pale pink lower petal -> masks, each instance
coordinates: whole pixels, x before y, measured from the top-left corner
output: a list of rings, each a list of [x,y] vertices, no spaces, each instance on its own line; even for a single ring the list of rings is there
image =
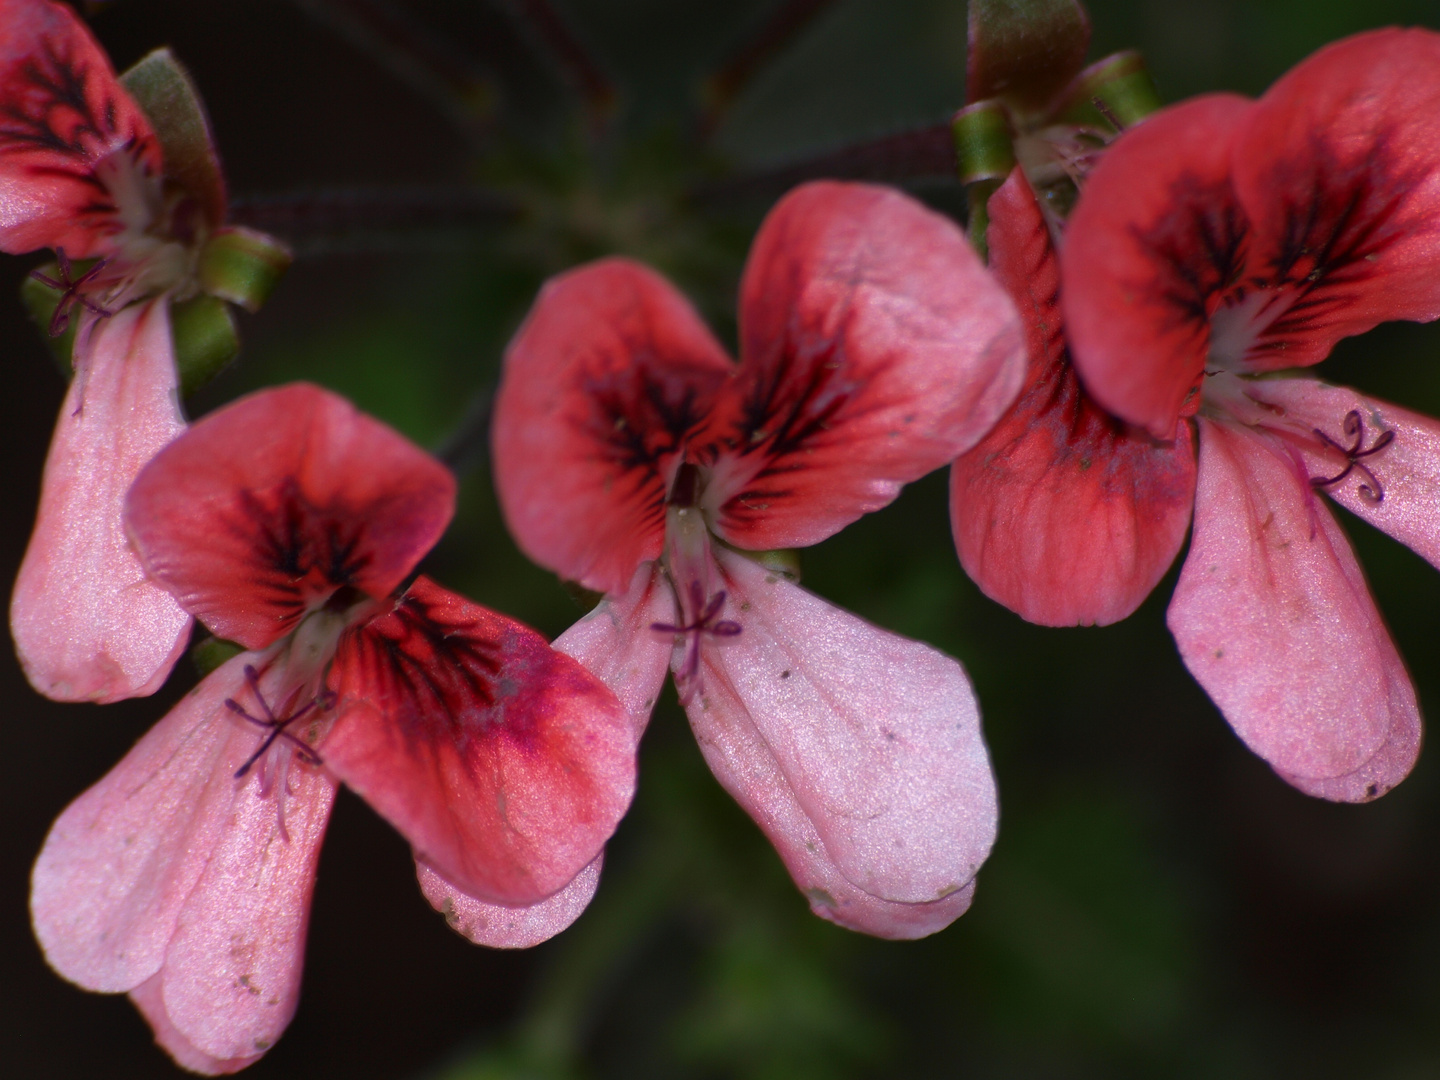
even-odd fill
[[[22,665],[36,690],[56,700],[107,702],[151,693],[163,683],[186,642],[191,619],[167,593],[148,581],[127,540],[121,518],[125,495],[139,470],[185,427],[179,407],[166,298],[124,309],[93,325],[93,333],[76,347],[77,372],[63,405],[45,466],[38,516],[11,602],[11,626]]]
[[[643,734],[664,681],[673,648],[673,637],[650,629],[655,622],[673,624],[677,617],[673,590],[656,562],[641,563],[626,593],[606,596],[598,606],[554,640],[553,647],[578,661],[615,693],[631,718],[637,740]]]
[[[1246,394],[1283,412],[1283,419],[1305,432],[1321,431],[1348,449],[1354,440],[1343,431],[1347,414],[1356,410],[1363,420],[1361,452],[1372,448],[1387,430],[1395,435],[1380,450],[1360,459],[1380,486],[1377,493],[1365,473],[1355,468],[1338,483],[1323,487],[1327,495],[1377,528],[1398,539],[1435,566],[1440,567],[1440,421],[1362,395],[1350,388],[1329,385],[1308,377],[1246,381]],[[1340,474],[1348,460],[1334,450],[1325,452],[1318,440],[1296,443],[1311,476],[1322,479]],[[1371,490],[1370,497],[1360,491],[1362,484]]]
[[[802,824],[768,809],[791,795],[841,875],[862,891],[887,902],[924,903],[948,898],[971,882],[993,843],[998,812],[993,780],[971,685],[959,663],[928,646],[890,634],[828,604],[746,558],[722,550],[715,553],[728,595],[722,617],[741,625],[739,634],[702,644],[702,687],[687,709],[701,746],[721,782],[772,832]],[[810,836],[791,835],[784,844],[809,844]]]
[[[1193,543],[1169,610],[1169,624],[1186,664],[1248,746],[1288,778],[1327,782],[1375,765],[1358,793],[1342,784],[1326,797],[1363,798],[1393,786],[1407,773],[1414,754],[1385,752],[1388,743],[1405,744],[1404,732],[1420,726],[1414,692],[1344,534],[1280,444],[1248,427],[1203,419]]]
[[[259,1054],[238,1058],[222,1060],[203,1053],[187,1040],[172,1023],[165,1007],[161,992],[161,976],[156,974],[129,993],[130,999],[151,1026],[157,1044],[169,1054],[179,1066],[191,1072],[206,1075],[227,1075],[240,1071],[258,1060]]]
[[[417,875],[422,892],[434,908],[443,914],[451,928],[474,943],[494,948],[528,948],[543,942],[569,927],[585,909],[596,892],[603,860],[603,852],[557,893],[535,904],[519,907],[490,903],[461,891],[422,863],[417,863]]]
[[[166,1022],[195,1053],[220,1062],[254,1057],[274,1042],[294,1011],[315,860],[336,787],[328,776],[291,758],[287,776],[269,773],[268,794],[261,795],[263,764],[237,780],[235,774],[259,746],[263,734],[223,706],[226,698],[242,699],[246,664],[265,665],[255,654],[242,654],[215,672],[153,729],[109,775],[65,810],[51,831],[33,873],[32,918],[47,959],[64,976],[94,991],[131,991],[153,978],[159,983],[137,1001],[148,1015],[162,1008]],[[157,1037],[178,1056],[190,1052],[157,1027]],[[280,697],[262,674],[263,693]]]
[[[223,1061],[265,1053],[283,1033],[297,1007],[315,868],[337,785],[323,772],[292,761],[287,780],[278,780],[271,798],[255,798],[257,778],[249,777],[234,799],[211,858],[180,913],[161,973],[163,1003],[176,1030],[201,1053]],[[256,737],[247,731],[232,740],[226,764],[233,773],[253,749]],[[284,797],[283,833],[275,800]]]
[[[218,844],[238,787],[228,751],[240,722],[223,707],[225,698],[238,696],[244,684],[243,666],[256,658],[246,653],[214,672],[141,739],[110,773],[71,804],[53,824],[33,871],[31,901],[34,928],[49,962],[60,974],[88,989],[108,992],[129,991],[160,970],[181,909]]]

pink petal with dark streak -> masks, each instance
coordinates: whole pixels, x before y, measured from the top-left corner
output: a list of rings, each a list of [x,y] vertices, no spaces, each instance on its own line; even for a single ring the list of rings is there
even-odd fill
[[[532,905],[519,907],[488,903],[455,887],[423,863],[417,863],[417,874],[422,892],[434,908],[443,914],[450,927],[473,943],[493,948],[528,948],[544,942],[569,927],[580,916],[597,891],[603,856],[598,856],[558,892]]]
[[[340,643],[331,678],[339,697],[337,723],[320,748],[326,765],[408,838],[420,860],[477,900],[520,906],[532,904],[557,892],[597,856],[631,801],[635,774],[634,724],[612,692],[574,660],[554,650],[534,631],[450,593],[422,577],[390,611],[348,632]]]
[[[953,222],[894,189],[829,181],[806,184],[783,199],[767,217],[752,247],[740,289],[741,370],[729,385],[707,434],[701,463],[714,466],[703,503],[715,531],[736,546],[756,550],[806,546],[828,537],[855,519],[892,501],[903,485],[948,462],[976,443],[1012,403],[1024,376],[1024,345],[1014,307]]]
[[[1376,608],[1347,539],[1283,449],[1246,427],[1202,419],[1198,488],[1192,545],[1170,606],[1168,620],[1185,663],[1247,745],[1285,777],[1330,782],[1373,764],[1384,772],[1365,781],[1377,790],[1357,793],[1347,785],[1299,784],[1331,797],[1366,798],[1395,785],[1408,771],[1418,744],[1420,721],[1411,682]]]
[[[1049,232],[1024,175],[1017,169],[990,200],[989,242],[992,272],[1014,299],[1026,328],[1030,358],[1028,380],[1017,402],[976,447],[956,460],[951,472],[951,521],[960,561],[984,593],[1030,621],[1047,625],[1108,624],[1127,617],[1147,596],[1170,565],[1183,542],[1194,500],[1195,463],[1189,423],[1179,424],[1173,441],[1158,442],[1104,413],[1082,390],[1069,361],[1061,319],[1059,266]]]
[[[45,0],[0,0],[0,99],[7,106],[0,118],[0,249],[14,253],[59,246],[73,259],[105,253],[122,225],[111,191],[97,176],[97,168],[134,170],[158,187],[162,165],[159,145],[145,116],[119,84],[104,53],[70,6]]]
[[[161,991],[162,977],[159,973],[129,992],[130,999],[152,1028],[156,1043],[170,1055],[181,1068],[203,1075],[228,1075],[244,1069],[259,1059],[260,1054],[225,1060],[217,1059],[200,1051],[175,1027],[166,1010]]]
[[[1233,95],[1209,95],[1163,110],[1125,133],[1106,152],[1090,176],[1067,226],[1061,260],[1065,324],[1075,368],[1086,391],[1106,410],[1164,440],[1173,438],[1178,417],[1187,410],[1211,348],[1210,318],[1221,294],[1244,268],[1248,223],[1230,185],[1231,145],[1252,104]]]
[[[1349,450],[1355,441],[1343,431],[1349,412],[1359,412],[1363,424],[1358,464],[1364,464],[1378,486],[1379,501],[1361,492],[1362,485],[1372,490],[1372,477],[1356,467],[1337,483],[1320,488],[1343,507],[1400,541],[1440,569],[1440,422],[1345,388],[1305,377],[1246,381],[1246,392],[1253,398],[1278,409],[1286,420],[1304,429],[1319,430]],[[1348,463],[1347,456],[1331,449],[1322,452],[1314,441],[1296,443],[1310,476],[1320,480],[1341,475]],[[1389,442],[1376,449],[1387,432],[1393,432]]]
[[[734,366],[685,298],[655,272],[628,260],[607,258],[549,280],[506,353],[504,375],[496,399],[492,439],[496,485],[506,521],[522,549],[539,564],[600,592],[623,592],[640,562],[658,558],[663,544],[665,492],[687,438],[710,411],[716,389]]]
[[[126,501],[125,523],[149,574],[218,636],[260,649],[292,630],[304,615],[341,587],[349,586],[378,599],[390,594],[438,539],[453,514],[456,481],[445,467],[381,422],[361,413],[341,397],[307,383],[257,391],[207,416],[167,448],[138,477]]]
[[[150,582],[126,539],[122,514],[127,489],[144,466],[185,428],[179,405],[166,298],[126,308],[110,319],[90,323],[76,343],[78,372],[64,401],[46,461],[37,520],[11,599],[10,619],[17,652],[32,686],[56,700],[106,702],[153,693],[165,680],[188,639],[190,618],[165,591]]]
[[[1285,75],[1251,109],[1233,147],[1233,183],[1254,229],[1250,273],[1259,273],[1267,289],[1293,289],[1297,298],[1255,341],[1246,365],[1249,370],[1269,370],[1315,363],[1327,356],[1337,340],[1393,319],[1431,320],[1440,315],[1440,128],[1440,34],[1428,30],[1391,28],[1353,36],[1322,49]]]
[[[721,550],[716,556],[728,596],[722,616],[741,625],[741,633],[701,649],[703,688],[687,708],[696,736],[717,777],[785,851],[817,841],[842,878],[875,899],[919,905],[949,898],[970,884],[994,841],[997,812],[995,789],[972,688],[960,664],[927,646],[892,635],[836,608],[743,557]],[[792,800],[803,818],[782,809]]]

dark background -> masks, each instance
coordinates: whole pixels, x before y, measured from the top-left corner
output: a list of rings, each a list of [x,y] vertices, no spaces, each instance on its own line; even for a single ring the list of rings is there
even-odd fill
[[[1400,788],[1369,807],[1332,806],[1295,793],[1242,747],[1179,663],[1162,617],[1174,574],[1130,621],[1104,630],[1037,630],[984,599],[962,574],[949,543],[943,472],[805,555],[805,584],[882,625],[934,643],[964,660],[981,697],[1003,804],[1001,835],[968,915],[931,940],[895,944],[863,938],[812,918],[762,837],[710,779],[672,697],[657,711],[642,754],[640,796],[615,839],[597,900],[571,931],[528,953],[487,952],[453,935],[419,895],[406,845],[358,800],[342,792],[319,868],[302,1002],[289,1033],[249,1076],[498,1079],[541,1077],[1426,1077],[1440,1075],[1440,793],[1433,751]],[[619,250],[655,261],[689,292],[730,340],[738,269],[765,200],[694,203],[680,197],[695,185],[945,116],[962,102],[965,12],[960,0],[837,0],[748,84],[706,144],[697,137],[697,84],[775,5],[769,0],[555,0],[619,89],[618,108],[602,131],[549,57],[487,0],[394,0],[453,55],[471,110],[394,74],[395,54],[362,48],[311,15],[320,4],[271,0],[119,0],[92,18],[118,69],[167,42],[191,68],[207,101],[235,196],[310,190],[315,206],[293,228],[301,256],[265,311],[244,321],[244,358],[190,404],[194,415],[255,386],[306,377],[338,389],[427,446],[443,444],[495,377],[500,351],[544,276],[595,255]],[[51,821],[195,681],[186,663],[156,698],[101,708],[49,704],[31,692],[8,654],[0,665],[3,734],[0,855],[0,1062],[7,1077],[161,1077],[177,1075],[125,998],[84,994],[47,970],[27,924],[28,869]],[[1093,58],[1126,45],[1142,48],[1167,100],[1220,88],[1254,93],[1326,40],[1389,22],[1440,26],[1436,0],[1095,1]],[[23,552],[62,382],[12,295],[35,256],[0,264],[5,562],[9,574]],[[454,527],[425,568],[445,583],[555,635],[582,612],[556,582],[516,553],[498,518],[484,461],[475,458]],[[1440,702],[1440,576],[1413,554],[1342,514],[1425,705]],[[1343,344],[1321,371],[1419,411],[1440,415],[1440,330],[1403,324]],[[474,182],[502,192],[519,214],[502,222],[433,188]],[[358,222],[316,215],[359,186],[388,192]],[[939,206],[959,206],[958,186],[937,180],[916,189]]]

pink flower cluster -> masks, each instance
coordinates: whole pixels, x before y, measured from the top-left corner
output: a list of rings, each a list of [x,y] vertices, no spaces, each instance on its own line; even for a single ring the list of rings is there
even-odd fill
[[[186,426],[179,409],[168,307],[194,290],[194,236],[223,222],[224,195],[189,196],[146,119],[72,10],[47,0],[0,0],[0,249],[58,253],[61,320],[78,322],[73,379],[46,467],[39,519],[11,604],[16,647],[36,689],[60,700],[112,701],[156,690],[199,623],[244,651],[214,671],[56,822],[38,859],[31,892],[35,931],[53,968],[87,989],[128,993],[180,1065],[207,1074],[242,1069],[275,1042],[295,1010],[315,863],[337,785],[347,783],[411,842],[423,893],[477,943],[515,947],[542,941],[575,919],[596,889],[603,850],[634,793],[636,748],[668,670],[711,771],[767,835],[817,915],[890,939],[926,936],[965,912],[997,831],[997,796],[972,685],[957,660],[867,623],[799,587],[785,558],[893,501],[904,485],[952,461],[952,521],[960,562],[988,595],[1036,623],[1108,624],[1133,612],[1192,538],[1168,617],[1184,661],[1246,743],[1302,791],[1364,802],[1403,780],[1418,754],[1421,727],[1413,688],[1323,492],[1440,565],[1440,423],[1288,370],[1318,363],[1341,338],[1390,320],[1440,316],[1440,34],[1392,30],[1352,37],[1309,58],[1256,102],[1219,94],[1160,111],[1095,155],[1068,221],[1044,213],[1019,167],[989,201],[988,268],[953,222],[896,191],[857,183],[811,182],[782,199],[759,228],[739,288],[739,361],[730,358],[682,295],[649,268],[620,258],[583,265],[548,282],[507,351],[492,427],[495,480],[508,526],[531,559],[604,597],[551,647],[535,633],[414,573],[451,518],[456,482],[440,463],[330,392],[303,383],[255,393]]]

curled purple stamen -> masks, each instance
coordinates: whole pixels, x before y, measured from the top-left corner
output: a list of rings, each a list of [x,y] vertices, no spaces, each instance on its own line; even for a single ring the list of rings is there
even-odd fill
[[[322,761],[316,750],[287,729],[316,709],[326,711],[334,706],[336,696],[333,691],[325,690],[296,710],[295,705],[300,689],[293,691],[280,710],[282,715],[277,717],[261,693],[255,668],[246,664],[244,671],[247,682],[264,715],[260,717],[253,716],[234,699],[226,698],[223,704],[234,713],[245,720],[268,731],[260,746],[234,774],[234,779],[242,779],[279,737],[292,743],[300,760],[306,764],[319,767]]]
[[[717,637],[734,637],[742,632],[741,624],[731,620],[722,620],[717,618],[723,608],[727,594],[722,590],[712,595],[702,608],[703,592],[700,582],[692,581],[689,585],[691,609],[699,612],[691,622],[681,625],[657,622],[651,624],[652,631],[665,634],[683,634],[687,637],[685,662],[677,673],[677,680],[683,683],[693,679],[698,672],[701,637],[706,634]]]
[[[1384,499],[1384,489],[1375,473],[1363,460],[1384,450],[1396,438],[1394,429],[1382,429],[1369,449],[1364,449],[1365,427],[1364,418],[1359,410],[1350,410],[1343,422],[1344,437],[1354,440],[1349,447],[1342,445],[1317,428],[1312,430],[1325,445],[1346,457],[1347,465],[1333,477],[1310,477],[1309,482],[1313,488],[1327,488],[1346,479],[1352,471],[1359,471],[1366,479],[1358,485],[1358,494],[1367,501],[1377,505]]]
[[[115,313],[100,306],[83,294],[82,289],[97,277],[107,264],[106,258],[99,258],[93,266],[77,279],[72,279],[72,266],[62,247],[56,248],[56,260],[61,280],[55,280],[37,270],[31,272],[30,277],[62,293],[50,321],[48,332],[51,337],[61,336],[67,328],[74,306],[78,303],[98,316],[104,318],[110,317]]]

